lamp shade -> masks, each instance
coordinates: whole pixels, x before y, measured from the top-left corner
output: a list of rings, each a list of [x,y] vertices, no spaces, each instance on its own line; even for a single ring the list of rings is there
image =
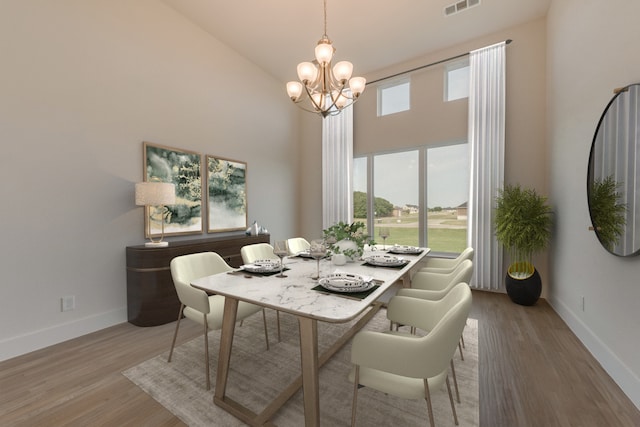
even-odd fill
[[[175,203],[175,185],[171,183],[157,182],[141,182],[135,184],[135,201],[136,205],[141,206],[170,205]]]
[[[291,99],[295,101],[299,98],[302,93],[303,87],[301,83],[295,81],[291,81],[286,84],[288,94]]]
[[[317,62],[322,65],[329,63],[333,57],[334,49],[331,43],[328,39],[323,39],[318,42],[315,48],[315,54]]]
[[[341,82],[345,82],[351,78],[353,67],[352,63],[348,61],[340,61],[334,66],[333,71],[334,75],[337,80]]]
[[[362,77],[354,77],[349,80],[349,83],[350,89],[354,96],[358,96],[364,91],[366,83],[366,79]]]

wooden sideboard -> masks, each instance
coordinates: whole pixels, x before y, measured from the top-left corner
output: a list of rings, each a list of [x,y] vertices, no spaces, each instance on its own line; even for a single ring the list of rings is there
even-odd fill
[[[154,248],[149,248],[142,245],[126,247],[127,291],[127,299],[128,321],[136,326],[154,326],[168,323],[176,320],[180,304],[172,279],[170,271],[170,261],[177,256],[193,253],[211,251],[218,253],[229,264],[234,267],[239,267],[242,263],[240,248],[246,245],[258,243],[269,243],[271,237],[267,234],[248,236],[243,234],[236,236],[229,236],[174,242],[170,242],[168,247]]]

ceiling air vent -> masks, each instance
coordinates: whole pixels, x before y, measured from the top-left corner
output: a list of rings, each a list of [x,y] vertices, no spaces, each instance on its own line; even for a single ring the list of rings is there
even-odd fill
[[[476,6],[480,4],[480,0],[462,0],[455,3],[445,7],[444,12],[446,17],[463,11],[471,7]]]

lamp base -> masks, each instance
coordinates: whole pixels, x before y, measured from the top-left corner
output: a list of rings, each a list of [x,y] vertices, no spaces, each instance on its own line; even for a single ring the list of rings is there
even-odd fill
[[[145,247],[150,247],[155,248],[162,247],[166,247],[168,246],[169,242],[165,241],[161,241],[159,242],[147,242],[145,243]]]

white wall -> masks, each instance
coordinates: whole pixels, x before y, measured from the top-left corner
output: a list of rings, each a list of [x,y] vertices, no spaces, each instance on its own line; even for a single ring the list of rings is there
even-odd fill
[[[625,0],[610,0],[606,2],[574,0],[554,0],[548,15],[548,42],[547,46],[549,158],[553,204],[556,208],[556,228],[552,260],[553,286],[550,292],[550,303],[636,405],[640,409],[640,359],[637,354],[640,335],[640,316],[637,311],[640,298],[640,257],[622,258],[611,255],[602,248],[592,231],[588,231],[589,219],[586,190],[587,163],[592,139],[599,119],[615,88],[640,81],[640,58],[638,54],[640,2]],[[582,297],[586,303],[582,311]]]
[[[278,82],[157,0],[55,0],[5,0],[0,15],[0,140],[4,151],[0,157],[2,214],[2,241],[0,301],[0,360],[126,321],[125,247],[144,242],[142,208],[135,207],[133,197],[134,183],[142,180],[142,141],[147,141],[248,162],[249,222],[255,220],[269,228],[274,238],[292,236],[296,226],[296,178],[298,115]],[[76,310],[61,313],[60,297],[72,295],[76,298]],[[166,240],[212,236],[207,234]]]

